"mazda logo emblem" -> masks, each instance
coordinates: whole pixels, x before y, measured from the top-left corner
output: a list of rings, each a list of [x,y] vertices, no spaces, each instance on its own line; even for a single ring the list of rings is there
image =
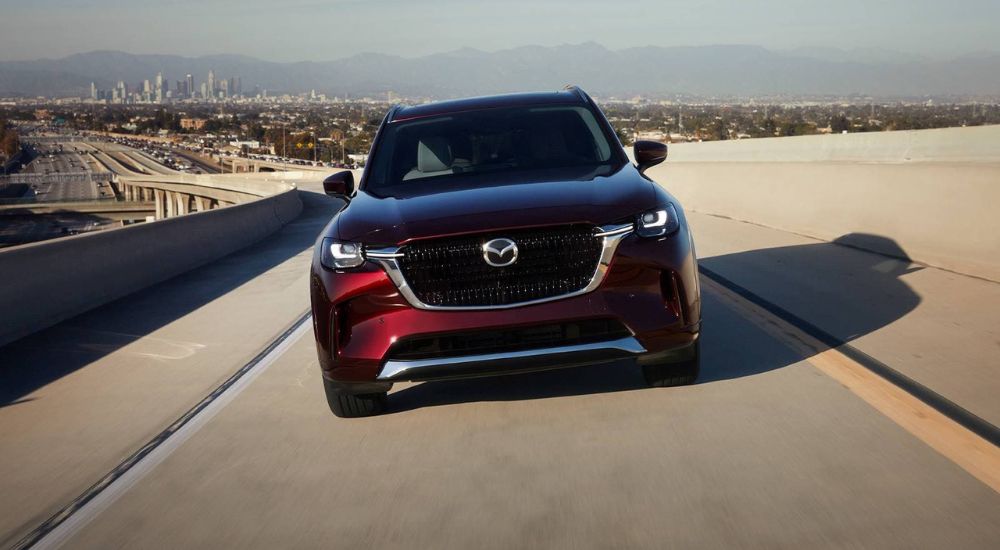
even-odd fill
[[[486,242],[482,247],[483,253],[483,257],[486,263],[494,267],[503,267],[511,265],[516,262],[518,255],[518,248],[516,244],[513,240],[506,238],[497,238]]]

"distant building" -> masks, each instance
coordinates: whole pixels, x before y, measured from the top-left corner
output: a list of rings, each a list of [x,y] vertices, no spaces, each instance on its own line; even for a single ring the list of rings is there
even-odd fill
[[[206,119],[196,118],[181,118],[180,123],[180,127],[185,130],[192,130],[196,131],[200,130],[204,127],[206,123]]]
[[[260,149],[260,142],[256,140],[245,140],[241,141],[237,140],[238,141],[230,141],[229,143],[230,147],[241,148],[245,147],[249,149]]]
[[[670,137],[669,135],[662,131],[644,131],[635,133],[634,140],[644,140],[662,142],[668,142]]]

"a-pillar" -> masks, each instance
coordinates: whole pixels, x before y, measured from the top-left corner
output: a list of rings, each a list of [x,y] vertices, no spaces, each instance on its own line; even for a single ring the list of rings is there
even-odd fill
[[[166,194],[164,190],[156,189],[153,190],[155,205],[155,219],[159,220],[166,218]]]

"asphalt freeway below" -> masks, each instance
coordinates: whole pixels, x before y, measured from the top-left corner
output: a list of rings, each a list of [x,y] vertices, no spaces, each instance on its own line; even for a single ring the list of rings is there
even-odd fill
[[[324,402],[314,348],[308,331],[199,431],[70,539],[70,547],[284,546],[467,547],[800,547],[993,548],[1000,542],[1000,495],[814,364],[819,357],[790,345],[769,326],[706,283],[703,379],[693,387],[646,390],[635,366],[619,364],[483,380],[398,385],[390,396],[390,413],[377,419],[334,419]],[[315,217],[290,227],[284,246],[272,240],[2,350],[3,388],[17,382],[24,391],[5,397],[0,423],[3,475],[0,543],[11,544],[98,479],[237,369],[306,308],[308,249],[301,246],[336,205],[316,202]],[[988,309],[1000,303],[996,285],[879,256],[740,222],[692,214],[702,264],[766,295],[986,418],[994,416],[995,340]],[[200,296],[159,322],[134,326],[137,319],[190,292]],[[74,366],[24,383],[24,366],[66,362],[72,356]],[[950,357],[949,372],[934,369],[939,357]],[[968,334],[946,325],[967,320]]]
[[[90,167],[83,157],[74,152],[70,144],[65,144],[65,150],[60,152],[53,148],[52,158],[48,158],[48,154],[41,154],[25,168],[25,173],[34,174],[55,174],[90,171]],[[66,183],[38,182],[32,195],[38,200],[51,202],[73,200],[95,200],[101,197],[101,193],[96,182],[74,182]]]

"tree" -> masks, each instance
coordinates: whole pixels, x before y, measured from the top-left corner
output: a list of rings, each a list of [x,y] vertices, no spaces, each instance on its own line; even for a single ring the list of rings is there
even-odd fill
[[[767,137],[772,137],[776,135],[777,131],[777,125],[772,117],[770,117],[765,120],[764,125],[764,132]]]
[[[206,133],[215,133],[219,132],[223,128],[221,123],[218,119],[213,118],[206,120],[205,124],[203,127],[202,131]]]
[[[832,133],[841,133],[846,132],[850,130],[850,123],[844,115],[841,115],[830,120],[830,125]]]
[[[19,137],[16,131],[8,126],[6,121],[0,119],[0,154],[6,159],[12,157],[20,151],[20,146]]]
[[[615,128],[615,132],[622,145],[627,146],[632,144],[632,135],[619,128]]]

